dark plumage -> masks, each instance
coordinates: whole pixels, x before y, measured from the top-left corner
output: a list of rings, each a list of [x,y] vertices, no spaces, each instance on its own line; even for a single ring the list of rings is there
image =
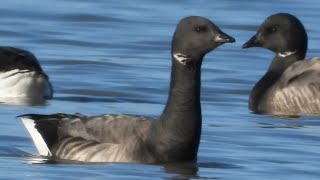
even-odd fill
[[[35,71],[41,73],[45,74],[44,73],[38,61],[34,55],[31,52],[24,50],[12,47],[6,47],[2,46],[4,47],[0,47],[0,72],[13,70],[14,69],[22,69],[31,71]]]
[[[250,94],[249,104],[249,108],[256,113],[261,113],[277,115],[315,115],[320,114],[320,61],[316,58],[312,60],[308,61],[304,59],[306,54],[308,43],[307,35],[303,25],[295,16],[285,13],[273,14],[265,20],[251,39],[243,45],[243,48],[258,47],[262,47],[270,50],[276,54],[269,68],[266,73],[256,84]]]
[[[74,160],[88,162],[124,162],[155,163],[179,161],[196,161],[201,132],[200,78],[201,72],[201,65],[204,55],[209,52],[221,44],[235,41],[234,39],[221,31],[217,26],[207,19],[201,17],[193,16],[182,19],[177,26],[172,42],[172,68],[170,89],[168,101],[162,114],[159,119],[153,119],[141,116],[123,115],[103,115],[87,117],[79,114],[75,115],[60,114],[48,115],[24,115],[21,117],[25,126],[27,127],[41,155],[52,155],[53,158]]]

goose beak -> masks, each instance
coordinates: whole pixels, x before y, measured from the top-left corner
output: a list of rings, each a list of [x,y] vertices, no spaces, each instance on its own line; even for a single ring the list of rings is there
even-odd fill
[[[257,37],[257,35],[255,35],[249,39],[246,43],[244,43],[242,47],[243,49],[253,47],[261,47],[262,45],[259,41]]]
[[[218,43],[234,43],[235,41],[235,39],[227,34],[223,32],[219,32],[219,34],[215,37],[214,41]]]

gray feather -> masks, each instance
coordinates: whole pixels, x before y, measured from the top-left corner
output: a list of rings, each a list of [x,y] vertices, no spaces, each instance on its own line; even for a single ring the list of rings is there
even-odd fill
[[[320,62],[317,58],[313,58],[313,59],[309,61],[307,60],[299,61],[293,64],[286,69],[277,83],[274,84],[267,93],[265,103],[260,106],[266,106],[260,108],[266,109],[273,114],[288,114],[286,115],[294,114],[307,115],[320,113]]]

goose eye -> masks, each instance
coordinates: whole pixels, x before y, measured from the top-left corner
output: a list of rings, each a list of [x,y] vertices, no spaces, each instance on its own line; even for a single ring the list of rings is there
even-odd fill
[[[271,33],[277,32],[277,28],[275,27],[271,27],[267,29],[269,30],[268,31]]]
[[[196,26],[195,29],[195,31],[200,33],[203,32],[207,31],[207,27],[205,26]]]

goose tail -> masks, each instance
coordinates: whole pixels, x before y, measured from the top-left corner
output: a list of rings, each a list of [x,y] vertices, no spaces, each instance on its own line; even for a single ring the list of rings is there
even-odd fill
[[[42,131],[39,129],[41,126],[41,124],[37,123],[35,119],[32,119],[32,116],[20,116],[20,120],[21,119],[23,124],[29,133],[38,151],[41,156],[52,156],[52,154],[50,150],[44,134],[41,134]]]

